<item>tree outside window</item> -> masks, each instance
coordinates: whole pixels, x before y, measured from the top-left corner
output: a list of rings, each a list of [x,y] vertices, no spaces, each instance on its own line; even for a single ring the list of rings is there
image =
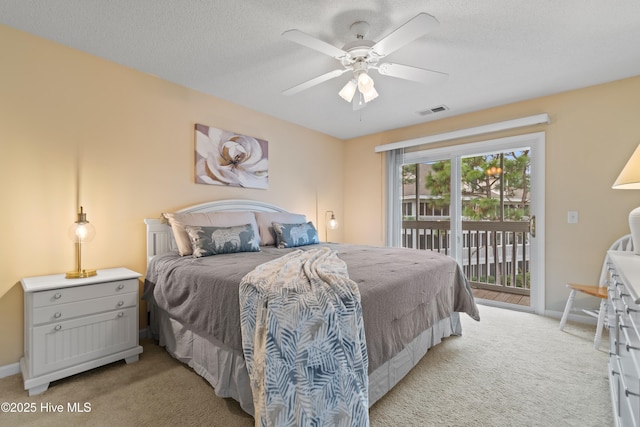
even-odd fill
[[[523,150],[463,158],[461,167],[462,183],[462,215],[464,220],[513,221],[521,221],[529,219],[530,175],[530,163],[529,150]],[[449,161],[429,163],[424,180],[424,188],[416,188],[421,194],[427,197],[432,209],[448,212],[450,203],[450,182],[451,170]],[[419,177],[420,164],[403,165],[403,185],[414,184]]]

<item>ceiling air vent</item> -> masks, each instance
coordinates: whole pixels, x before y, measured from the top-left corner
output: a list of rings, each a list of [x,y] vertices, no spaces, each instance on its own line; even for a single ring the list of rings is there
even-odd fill
[[[420,111],[417,112],[418,115],[425,116],[432,114],[441,112],[449,110],[449,108],[445,105],[441,105],[439,106],[438,106]]]

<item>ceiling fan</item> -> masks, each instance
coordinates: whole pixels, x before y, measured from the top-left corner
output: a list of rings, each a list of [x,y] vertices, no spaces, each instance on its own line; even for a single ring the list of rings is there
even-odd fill
[[[436,71],[405,65],[388,62],[378,62],[384,57],[424,35],[439,24],[436,18],[426,13],[420,13],[377,42],[365,39],[369,26],[368,22],[358,21],[351,25],[350,29],[357,39],[347,44],[341,49],[296,29],[287,30],[281,35],[289,40],[332,57],[340,61],[342,68],[336,69],[290,88],[282,92],[285,95],[292,95],[342,75],[347,72],[352,72],[353,76],[340,91],[339,95],[348,102],[352,103],[354,110],[360,109],[378,96],[373,80],[369,74],[369,70],[374,70],[383,75],[428,84],[441,82],[447,78],[448,74]]]

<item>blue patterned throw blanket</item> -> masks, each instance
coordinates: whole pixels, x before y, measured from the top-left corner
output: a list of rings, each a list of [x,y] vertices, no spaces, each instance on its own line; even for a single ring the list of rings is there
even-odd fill
[[[306,251],[297,250],[277,259],[260,265],[242,279],[240,286],[241,325],[243,348],[251,383],[255,408],[255,426],[368,426],[368,360],[360,296],[356,283],[349,278],[346,265],[332,249],[323,248]]]

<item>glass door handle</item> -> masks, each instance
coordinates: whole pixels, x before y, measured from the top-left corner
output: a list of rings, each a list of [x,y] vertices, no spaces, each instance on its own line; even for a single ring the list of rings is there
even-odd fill
[[[536,218],[534,214],[530,219],[529,222],[529,230],[532,237],[536,237]]]

